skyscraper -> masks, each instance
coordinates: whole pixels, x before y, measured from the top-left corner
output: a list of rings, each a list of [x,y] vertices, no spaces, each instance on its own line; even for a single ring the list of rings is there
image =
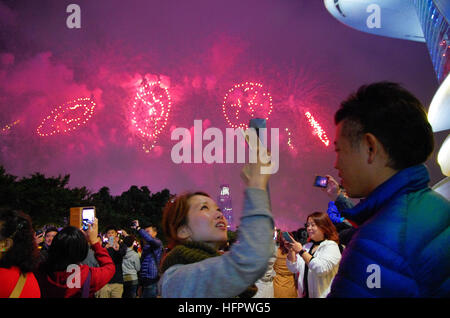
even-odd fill
[[[226,219],[227,219],[228,225],[228,229],[234,229],[233,218],[232,204],[232,200],[229,185],[227,184],[223,184],[221,185],[220,186],[220,193],[218,197],[218,205]]]

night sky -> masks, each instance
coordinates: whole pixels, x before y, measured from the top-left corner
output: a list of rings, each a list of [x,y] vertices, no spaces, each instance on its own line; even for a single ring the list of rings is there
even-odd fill
[[[336,174],[333,143],[335,132],[333,116],[341,101],[363,84],[384,80],[398,82],[416,95],[427,108],[438,86],[426,45],[422,43],[379,37],[354,30],[333,19],[320,0],[176,0],[28,1],[0,1],[0,162],[8,173],[22,177],[37,172],[50,176],[71,174],[70,186],[86,186],[94,192],[103,186],[109,187],[112,194],[118,195],[133,185],[146,186],[154,193],[167,187],[173,194],[189,190],[203,190],[216,197],[221,183],[230,184],[235,218],[241,215],[244,185],[240,178],[241,164],[174,164],[171,158],[171,150],[177,141],[170,140],[170,132],[177,127],[192,129],[195,119],[203,120],[203,128],[216,127],[224,131],[228,126],[222,112],[223,97],[234,85],[247,82],[260,83],[273,99],[273,111],[268,121],[268,127],[280,128],[280,170],[271,178],[270,189],[276,226],[292,231],[302,226],[306,216],[314,211],[326,211],[328,197],[312,184],[315,175]],[[158,137],[156,147],[146,154],[142,148],[144,141],[130,121],[133,100],[144,76],[149,80],[159,78],[171,94],[172,105],[167,124]],[[96,106],[89,121],[74,131],[40,138],[36,129],[53,109],[74,99],[94,96]],[[73,2],[81,7],[81,29],[69,29],[66,25],[66,7]],[[313,132],[305,116],[309,110],[326,132],[331,144],[327,148]],[[443,178],[435,159],[444,135],[436,135],[437,149],[428,163],[432,185]],[[287,144],[287,127],[291,133],[292,150]],[[15,122],[11,129],[1,129]]]

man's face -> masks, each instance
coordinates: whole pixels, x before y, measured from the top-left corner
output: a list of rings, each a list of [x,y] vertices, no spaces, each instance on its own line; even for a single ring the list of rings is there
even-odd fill
[[[47,246],[51,246],[52,242],[54,237],[56,236],[57,232],[51,231],[53,232],[48,232],[45,236],[45,243]]]
[[[157,234],[157,231],[152,227],[148,227],[144,229],[146,233],[147,232],[151,237],[155,238]]]
[[[335,167],[339,172],[339,176],[341,179],[341,184],[345,189],[349,197],[356,198],[366,197],[370,192],[368,187],[369,179],[368,180],[370,174],[368,174],[370,168],[367,163],[367,155],[365,152],[365,147],[361,141],[359,145],[360,146],[352,145],[350,140],[347,136],[343,135],[343,125],[345,121],[341,121],[337,126],[335,145],[336,158]]]

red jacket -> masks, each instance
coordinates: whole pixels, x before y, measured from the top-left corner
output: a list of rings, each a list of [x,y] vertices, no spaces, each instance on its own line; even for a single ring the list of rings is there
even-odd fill
[[[20,273],[20,269],[17,267],[12,267],[10,268],[0,268],[0,298],[8,298],[14,289],[18,281]],[[40,298],[41,295],[38,283],[33,273],[29,272],[31,273],[27,273],[27,278],[24,286],[19,298]]]
[[[69,288],[67,285],[67,280],[74,272],[68,272],[64,271],[56,272],[49,276],[46,272],[41,269],[36,275],[41,290],[42,298],[62,298],[81,297],[81,291],[90,269],[91,273],[91,277],[89,293],[89,297],[94,297],[94,293],[107,284],[113,276],[115,272],[115,266],[106,249],[102,247],[100,243],[95,243],[92,247],[100,267],[89,267],[86,265],[80,265],[80,288]]]

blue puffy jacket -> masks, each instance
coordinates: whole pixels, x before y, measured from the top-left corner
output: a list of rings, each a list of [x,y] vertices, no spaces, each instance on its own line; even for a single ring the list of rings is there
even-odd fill
[[[374,190],[368,197],[353,208],[342,212],[343,216],[355,222],[359,225],[348,246],[344,251],[339,270],[334,279],[329,297],[450,297],[450,201],[428,188],[429,176],[425,165],[418,165],[400,171]]]
[[[163,252],[163,244],[158,238],[154,238],[150,235],[143,229],[139,229],[139,235],[147,242],[143,247],[141,258],[141,265],[140,276],[141,280],[150,280],[154,283],[159,279],[159,275],[158,270],[160,262]]]

